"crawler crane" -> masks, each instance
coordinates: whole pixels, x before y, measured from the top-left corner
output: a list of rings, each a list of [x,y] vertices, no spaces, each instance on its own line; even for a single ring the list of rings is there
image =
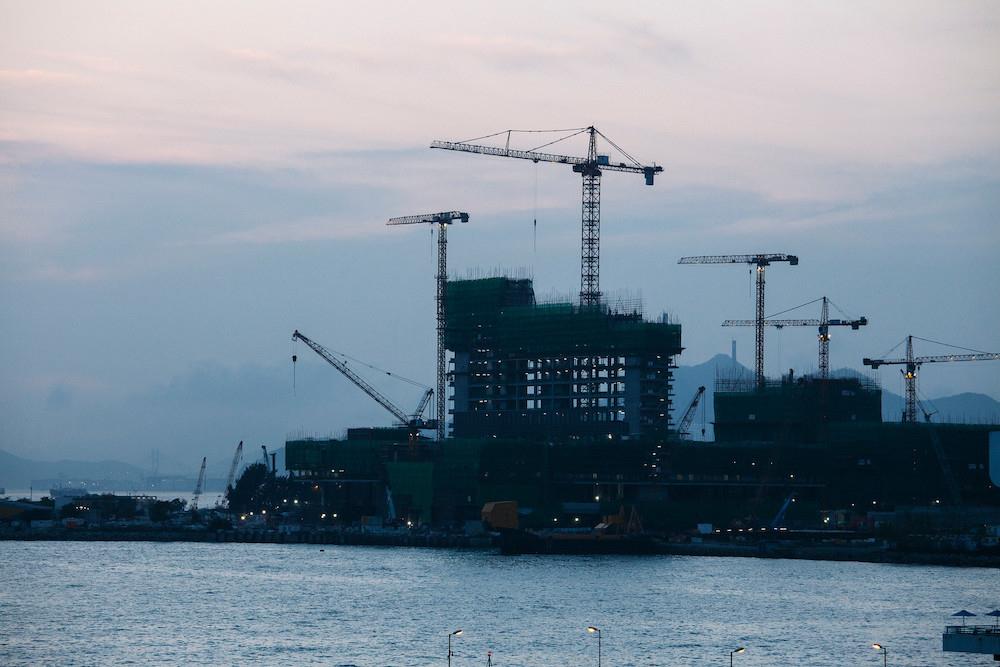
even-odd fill
[[[424,420],[423,415],[434,393],[433,388],[428,388],[421,400],[415,412],[410,416],[405,413],[385,396],[352,370],[342,361],[336,358],[331,351],[311,340],[296,330],[293,335],[293,340],[301,340],[321,357],[338,370],[354,384],[377,402],[394,416],[400,424],[408,428],[410,452],[412,456],[416,456],[419,430],[423,429],[436,430],[437,426],[436,420]],[[297,356],[293,355],[293,364]]]

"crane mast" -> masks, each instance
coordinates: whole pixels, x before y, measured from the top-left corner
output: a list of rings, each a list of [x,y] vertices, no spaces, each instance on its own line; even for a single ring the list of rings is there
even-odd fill
[[[642,165],[629,156],[595,128],[591,126],[576,131],[563,139],[586,133],[589,139],[587,157],[577,157],[540,152],[535,150],[517,150],[509,148],[511,130],[506,131],[507,143],[503,148],[460,142],[433,141],[430,147],[441,149],[531,160],[536,163],[541,161],[571,165],[574,172],[582,175],[582,212],[581,281],[580,306],[597,306],[600,302],[599,272],[600,220],[600,179],[603,171],[613,171],[643,174],[647,185],[653,185],[655,174],[662,172],[662,167],[654,165]],[[598,155],[596,139],[599,135],[630,160],[631,164],[622,163],[612,164],[608,156]]]
[[[765,267],[774,262],[787,262],[792,266],[798,265],[798,256],[777,253],[766,254],[724,255],[684,257],[679,260],[677,264],[708,264],[735,263],[756,265],[756,317],[754,321],[756,330],[755,363],[755,376],[758,387],[763,387],[765,381],[763,364],[764,360],[764,305],[765,283]]]
[[[863,316],[857,319],[829,319],[828,299],[824,295],[822,302],[821,317],[817,319],[764,319],[763,326],[773,326],[779,328],[786,326],[817,326],[819,333],[819,377],[824,380],[829,379],[829,343],[830,339],[829,330],[830,326],[850,326],[854,331],[868,324],[867,318]],[[756,320],[725,320],[722,326],[756,326]]]
[[[980,352],[975,352],[971,354],[915,356],[913,350],[913,336],[909,335],[906,340],[906,357],[901,359],[877,359],[863,358],[863,364],[875,369],[883,365],[904,365],[903,373],[905,384],[905,402],[903,416],[903,422],[914,423],[918,422],[917,415],[916,377],[918,368],[925,363],[971,361],[1000,361],[1000,353]]]
[[[391,218],[386,225],[395,225],[425,223],[436,224],[438,228],[438,263],[436,279],[436,307],[437,329],[436,368],[436,389],[437,393],[436,410],[436,438],[439,442],[445,440],[447,424],[446,402],[447,388],[447,366],[445,340],[446,326],[447,253],[447,226],[457,220],[466,223],[469,219],[468,213],[456,211]]]

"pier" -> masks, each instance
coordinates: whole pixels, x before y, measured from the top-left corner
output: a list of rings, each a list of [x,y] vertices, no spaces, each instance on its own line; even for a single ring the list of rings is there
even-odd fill
[[[994,661],[1000,661],[1000,627],[995,626],[982,626],[960,625],[958,626],[946,626],[942,639],[942,650],[948,652],[961,652],[983,654],[994,654]]]

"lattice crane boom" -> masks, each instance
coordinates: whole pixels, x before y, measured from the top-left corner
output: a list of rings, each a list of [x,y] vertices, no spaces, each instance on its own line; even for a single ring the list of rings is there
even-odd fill
[[[191,507],[192,514],[197,512],[198,504],[202,489],[204,480],[207,457],[203,457],[203,458],[196,487],[194,491]]]
[[[780,253],[763,253],[759,254],[697,256],[681,258],[677,264],[711,264],[734,263],[754,265],[757,267],[756,282],[756,310],[755,327],[756,331],[755,360],[755,373],[757,384],[761,388],[764,384],[764,321],[765,267],[774,262],[787,262],[792,266],[797,265],[799,261],[797,256]]]
[[[436,424],[432,426],[422,421],[419,413],[409,416],[385,396],[356,373],[324,347],[308,338],[296,330],[293,335],[293,340],[300,340],[333,366],[359,388],[372,398],[395,417],[403,425],[419,428],[435,428]],[[429,400],[426,393],[421,402],[421,407],[426,407]]]
[[[396,217],[390,219],[386,225],[392,225],[424,223],[450,224],[456,220],[467,224],[469,218],[469,214],[464,212],[455,211]]]
[[[773,326],[779,328],[786,326],[822,326],[822,320],[814,318],[812,319],[765,319],[764,326]],[[867,324],[867,319],[863,317],[858,320],[853,320],[831,319],[827,322],[827,326],[850,326],[856,330],[861,326]],[[722,326],[755,326],[756,320],[748,319],[742,320],[725,320]]]
[[[700,386],[691,402],[680,421],[678,428],[678,432],[682,435],[689,435],[689,429],[695,415],[699,403],[705,392],[706,387]]]
[[[863,364],[875,369],[883,365],[904,365],[903,373],[905,384],[905,401],[903,417],[903,422],[914,423],[918,421],[917,416],[918,401],[916,394],[916,377],[918,368],[925,363],[973,361],[1000,361],[1000,353],[986,352],[974,352],[967,354],[915,356],[913,350],[913,336],[909,335],[906,340],[906,358],[888,359],[877,359],[863,358]]]
[[[225,489],[228,492],[232,487],[236,471],[242,455],[243,445],[243,441],[240,441],[234,455],[230,469],[227,477],[227,481]]]
[[[507,142],[504,148],[473,144],[468,142],[433,141],[430,147],[441,149],[530,160],[534,162],[547,162],[571,165],[574,172],[580,173],[582,177],[582,220],[581,279],[580,302],[582,306],[597,306],[600,302],[599,269],[600,223],[600,179],[603,171],[612,171],[643,174],[647,185],[653,185],[655,174],[662,172],[662,167],[654,165],[643,165],[629,156],[595,128],[591,126],[575,131],[570,137],[585,133],[589,136],[588,153],[586,157],[567,156],[531,150],[516,150],[509,147],[512,130],[506,131]],[[598,154],[596,140],[598,135],[629,159],[631,164],[623,162],[611,163],[608,156]]]
[[[438,225],[438,265],[436,279],[436,302],[437,334],[436,365],[436,388],[437,392],[436,413],[436,437],[439,442],[446,438],[447,415],[446,411],[447,369],[445,340],[446,326],[447,257],[447,226],[457,220],[466,223],[469,219],[469,213],[458,211],[443,212],[391,218],[386,225],[429,223]]]

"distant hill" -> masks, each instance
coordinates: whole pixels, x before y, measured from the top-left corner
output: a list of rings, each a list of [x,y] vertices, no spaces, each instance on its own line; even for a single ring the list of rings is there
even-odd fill
[[[730,377],[737,374],[753,375],[753,371],[724,354],[719,354],[704,363],[692,366],[680,366],[675,370],[673,422],[677,424],[692,401],[699,386],[706,386],[706,391],[697,409],[691,428],[692,440],[714,440],[712,425],[714,420],[713,389],[716,377]],[[922,399],[925,407],[932,413],[932,421],[942,423],[967,423],[971,424],[1000,423],[1000,402],[984,394],[964,393],[958,395],[933,399]],[[892,422],[900,421],[904,402],[903,397],[883,389],[882,398],[882,409],[883,421]],[[830,372],[833,377],[869,377],[852,369],[843,368]],[[703,413],[706,424],[705,438],[700,434]]]
[[[945,423],[990,424],[1000,424],[1000,402],[987,395],[968,392],[952,396],[935,399],[921,399],[924,408],[930,413],[932,422]],[[893,394],[883,392],[883,420],[888,421],[900,421],[903,409],[903,398]],[[921,415],[918,406],[918,417]],[[891,402],[886,396],[892,398]]]
[[[91,481],[104,482],[106,488],[121,491],[142,491],[149,471],[129,464],[113,460],[94,462],[71,460],[62,460],[55,462],[34,461],[22,458],[0,449],[0,486],[9,493],[29,490],[34,480],[50,480],[58,486],[60,480],[67,482]],[[240,468],[263,460],[262,454],[251,450],[245,452]],[[225,463],[226,472],[206,471],[206,485],[210,477],[216,477],[216,486],[225,486],[225,480],[217,481],[227,475],[231,460]],[[276,450],[276,464],[279,474],[284,468],[284,446]],[[40,494],[47,495],[50,488],[35,488],[36,496]],[[193,469],[190,476],[196,479],[198,470]]]
[[[704,386],[706,391],[700,402],[691,426],[691,436],[693,440],[715,440],[712,425],[714,421],[713,390],[716,378],[721,375],[726,377],[736,374],[748,373],[753,374],[751,370],[734,361],[730,356],[719,354],[705,362],[694,366],[679,366],[674,373],[674,406],[673,421],[676,426],[693,399],[699,387]],[[705,436],[701,434],[703,416],[705,424]]]
[[[98,462],[63,460],[55,462],[34,461],[18,457],[0,449],[0,485],[9,491],[29,489],[33,480],[106,480],[124,483],[140,484],[144,477],[143,469],[118,461],[107,460]],[[47,495],[49,489],[37,490]]]

